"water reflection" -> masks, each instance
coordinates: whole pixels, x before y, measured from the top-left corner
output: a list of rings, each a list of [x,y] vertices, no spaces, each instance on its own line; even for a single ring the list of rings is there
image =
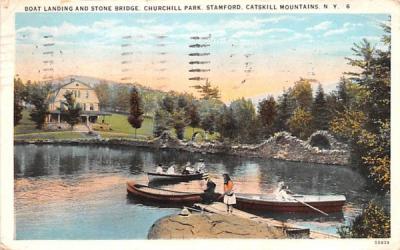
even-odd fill
[[[228,173],[237,185],[238,193],[243,191],[253,193],[269,192],[276,188],[278,182],[283,181],[288,184],[291,190],[297,193],[310,194],[344,194],[350,197],[358,195],[369,196],[364,190],[366,184],[365,180],[361,175],[347,167],[343,167],[304,163],[289,162],[273,160],[252,159],[220,155],[205,155],[182,152],[174,150],[154,150],[142,148],[85,146],[68,146],[46,145],[41,146],[29,145],[16,145],[15,150],[15,177],[32,177],[78,175],[94,173],[116,173],[126,176],[142,175],[148,171],[154,171],[156,164],[161,163],[166,166],[174,163],[178,165],[176,171],[180,171],[183,165],[187,162],[194,164],[201,158],[205,160],[210,176],[218,182],[222,179],[222,173]]]
[[[344,194],[347,199],[342,216],[332,218],[335,222],[320,222],[302,215],[288,218],[273,214],[267,214],[276,218],[313,222],[316,227],[328,227],[333,234],[338,223],[342,223],[342,217],[348,222],[357,215],[365,204],[374,199],[388,207],[390,198],[366,190],[366,181],[359,173],[347,167],[258,159],[244,158],[222,155],[205,155],[173,150],[157,150],[144,148],[126,147],[38,145],[16,145],[14,150],[15,190],[15,202],[17,218],[17,235],[31,235],[39,229],[33,226],[43,222],[43,229],[55,227],[54,222],[50,225],[44,225],[48,216],[55,220],[62,215],[76,217],[76,213],[88,219],[87,223],[96,224],[99,218],[95,216],[105,209],[113,213],[108,215],[111,224],[124,219],[124,215],[128,209],[134,214],[146,214],[147,209],[152,208],[152,220],[156,220],[167,211],[176,211],[145,203],[126,198],[125,180],[134,179],[139,183],[148,184],[148,179],[144,172],[154,171],[157,164],[161,163],[165,166],[174,163],[182,166],[187,162],[194,164],[201,158],[205,160],[209,175],[217,185],[216,192],[222,192],[223,184],[222,173],[228,173],[234,182],[236,193],[272,193],[276,188],[278,182],[284,181],[294,193],[322,195],[331,194]],[[202,181],[196,181],[160,186],[164,188],[197,192],[202,191]],[[129,221],[137,224],[139,219],[143,225],[151,225],[152,221],[132,216]],[[83,227],[79,223],[80,219],[76,218],[77,224],[69,227]],[[61,231],[65,225],[59,222],[58,226]],[[118,233],[127,234],[125,228]],[[32,232],[23,231],[27,228],[32,228]],[[70,207],[76,208],[68,213]],[[122,215],[119,219],[113,216]],[[177,171],[183,170],[178,167]]]

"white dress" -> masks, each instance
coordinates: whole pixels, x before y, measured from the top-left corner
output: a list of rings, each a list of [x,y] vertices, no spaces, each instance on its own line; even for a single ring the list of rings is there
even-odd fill
[[[167,174],[175,174],[175,171],[173,166],[169,167],[167,170]]]
[[[225,194],[224,197],[224,203],[228,205],[232,205],[236,204],[236,197],[234,193],[230,196]]]

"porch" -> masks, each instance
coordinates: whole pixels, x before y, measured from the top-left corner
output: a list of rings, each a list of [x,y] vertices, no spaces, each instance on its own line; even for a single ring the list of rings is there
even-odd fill
[[[81,113],[80,118],[80,123],[78,124],[82,124],[88,126],[91,124],[97,123],[98,119],[101,119],[102,123],[104,123],[105,116],[111,116],[111,113],[106,112],[92,111],[85,111]],[[58,111],[52,111],[48,114],[46,119],[46,123],[55,123],[57,124],[66,123],[65,115],[61,112],[57,110]]]

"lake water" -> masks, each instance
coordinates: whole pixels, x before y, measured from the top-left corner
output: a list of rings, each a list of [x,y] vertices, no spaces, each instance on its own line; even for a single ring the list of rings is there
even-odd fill
[[[222,190],[222,173],[228,173],[234,181],[236,193],[270,193],[275,190],[279,181],[284,181],[294,192],[304,194],[342,194],[346,196],[347,202],[342,213],[323,218],[316,215],[270,214],[265,215],[331,233],[336,233],[336,228],[354,218],[372,198],[389,207],[389,196],[383,197],[367,189],[365,179],[357,172],[347,167],[273,160],[243,158],[219,155],[205,155],[169,150],[158,150],[130,147],[80,146],[50,145],[16,145],[14,148],[16,234],[16,239],[146,239],[148,231],[153,223],[161,217],[179,212],[181,208],[162,207],[146,204],[142,204],[127,197],[125,181],[133,179],[140,183],[147,184],[146,171],[153,171],[156,164],[184,164],[189,161],[193,164],[203,157],[211,177],[217,183],[217,192]],[[169,189],[198,191],[202,188],[200,180],[168,186]]]

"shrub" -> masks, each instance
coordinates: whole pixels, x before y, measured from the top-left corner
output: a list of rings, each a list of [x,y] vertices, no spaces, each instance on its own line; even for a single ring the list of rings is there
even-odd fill
[[[364,210],[362,214],[357,216],[352,223],[348,226],[341,226],[338,230],[338,234],[343,238],[390,238],[390,218],[381,207],[372,202],[370,202]]]

